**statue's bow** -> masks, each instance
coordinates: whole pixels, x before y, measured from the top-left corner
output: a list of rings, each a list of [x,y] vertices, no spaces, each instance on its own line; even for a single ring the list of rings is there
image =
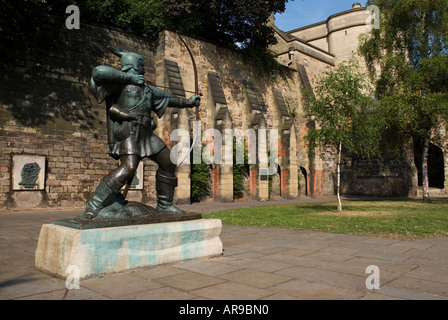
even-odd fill
[[[194,74],[194,80],[195,88],[194,92],[196,96],[200,95],[199,88],[199,83],[197,67],[193,54],[190,48],[183,38],[182,38],[180,34],[176,32],[176,33],[180,40],[186,48],[190,56],[192,63]],[[185,162],[185,161],[191,153],[191,152],[196,144],[199,132],[200,132],[199,128],[196,126],[200,126],[199,107],[199,102],[196,106],[195,111],[195,120],[196,120],[193,127],[194,135],[193,142],[189,151],[178,165],[179,166]]]

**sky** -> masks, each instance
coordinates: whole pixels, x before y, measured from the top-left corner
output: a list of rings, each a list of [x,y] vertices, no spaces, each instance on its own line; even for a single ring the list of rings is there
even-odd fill
[[[353,4],[357,2],[361,3],[361,5],[365,6],[367,0],[289,0],[286,4],[286,9],[284,13],[275,15],[276,21],[276,26],[283,31],[288,31],[319,22],[326,21],[328,17],[336,13],[342,12],[351,9]]]

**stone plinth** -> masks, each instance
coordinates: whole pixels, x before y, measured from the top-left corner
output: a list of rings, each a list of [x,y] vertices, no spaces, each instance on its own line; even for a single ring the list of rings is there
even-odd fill
[[[65,278],[73,273],[73,268],[77,268],[81,280],[100,276],[112,273],[123,272],[139,268],[205,257],[218,256],[222,254],[222,243],[219,237],[223,225],[220,220],[201,219],[200,220],[120,227],[84,230],[51,224],[43,225],[41,231],[36,252],[35,261],[36,268],[48,273]]]

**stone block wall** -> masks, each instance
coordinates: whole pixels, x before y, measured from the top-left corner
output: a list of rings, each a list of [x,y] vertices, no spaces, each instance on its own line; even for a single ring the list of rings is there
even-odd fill
[[[114,165],[114,161],[109,160],[105,146],[98,139],[86,137],[63,136],[54,134],[27,133],[1,130],[0,133],[2,137],[1,146],[1,175],[2,191],[0,195],[0,200],[4,206],[13,208],[34,207],[48,207],[52,206],[75,207],[85,205],[86,197],[93,191],[97,183]],[[41,191],[17,191],[11,190],[11,171],[13,167],[12,159],[14,155],[44,156],[46,160],[45,190]]]
[[[363,159],[355,157],[343,151],[341,166],[341,194],[348,195],[382,197],[407,197],[416,195],[415,168],[411,166],[410,161],[404,158],[400,159],[395,157],[386,157],[383,159]],[[324,175],[324,195],[332,195],[336,193],[337,181],[337,152],[336,148],[328,147],[325,151],[323,159]]]
[[[290,145],[289,135],[294,135],[294,141],[298,140],[296,136],[303,137],[305,126],[297,127],[292,121],[287,122],[289,115],[282,114],[278,105],[278,94],[283,98],[287,113],[291,110],[300,110],[302,102],[301,85],[301,80],[296,71],[286,68],[282,68],[279,75],[275,81],[264,75],[238,52],[221,48],[213,44],[185,36],[182,36],[192,51],[197,67],[199,82],[199,88],[203,96],[199,112],[202,124],[202,132],[208,129],[217,128],[224,134],[223,129],[239,129],[244,131],[248,129],[274,129],[279,130],[279,161],[285,176],[291,171],[290,163],[297,165],[297,147]],[[159,76],[157,80],[158,84],[169,84],[167,80],[158,69],[164,60],[171,60],[177,62],[187,96],[192,95],[194,90],[194,73],[191,58],[177,35],[171,32],[164,32],[159,39],[158,59],[156,64]],[[224,165],[213,164],[212,187],[214,199],[227,202],[232,200],[232,179],[228,179],[233,171]],[[261,180],[258,171],[261,167],[252,168],[249,184],[250,196],[254,199],[268,199],[268,184]],[[284,183],[282,196],[288,197],[291,193],[295,198],[298,192],[297,166],[288,174],[293,178]],[[297,118],[297,124],[305,122],[302,111]],[[189,129],[194,118],[194,111],[189,109],[190,119]],[[162,119],[162,129],[167,126],[166,120]],[[306,150],[303,155],[302,161],[307,162]],[[290,123],[290,127],[284,130],[284,123]],[[299,163],[307,167],[307,163]],[[282,133],[287,133],[287,139]]]
[[[59,48],[50,48],[44,53],[30,53],[26,59],[13,61],[8,65],[1,65],[0,108],[2,115],[0,123],[0,209],[11,209],[58,207],[84,207],[104,175],[117,166],[117,161],[108,156],[105,105],[97,103],[89,89],[90,76],[94,67],[101,64],[119,67],[119,59],[107,50],[107,45],[115,46],[130,50],[139,50],[145,58],[149,82],[154,74],[154,44],[115,30],[108,30],[83,24],[80,30],[64,30]],[[13,166],[13,158],[17,155],[39,156],[45,158],[45,177],[44,190],[13,190],[12,184]],[[145,161],[146,188],[141,191],[131,191],[129,196],[149,201],[154,198],[154,182],[150,179],[155,169],[154,165]]]
[[[412,195],[412,184],[413,172],[409,162],[398,160],[369,160],[347,159],[342,167],[343,173],[341,177],[345,183],[342,189],[343,194],[354,195],[385,197],[406,197]]]

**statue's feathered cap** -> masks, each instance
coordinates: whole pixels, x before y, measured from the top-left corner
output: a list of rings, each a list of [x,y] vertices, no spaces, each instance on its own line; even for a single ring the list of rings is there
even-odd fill
[[[122,59],[121,60],[122,71],[126,71],[132,68],[138,71],[138,64],[140,60],[144,60],[142,56],[136,53],[126,51],[120,48],[115,47],[111,47],[109,46],[108,48],[110,51]]]

